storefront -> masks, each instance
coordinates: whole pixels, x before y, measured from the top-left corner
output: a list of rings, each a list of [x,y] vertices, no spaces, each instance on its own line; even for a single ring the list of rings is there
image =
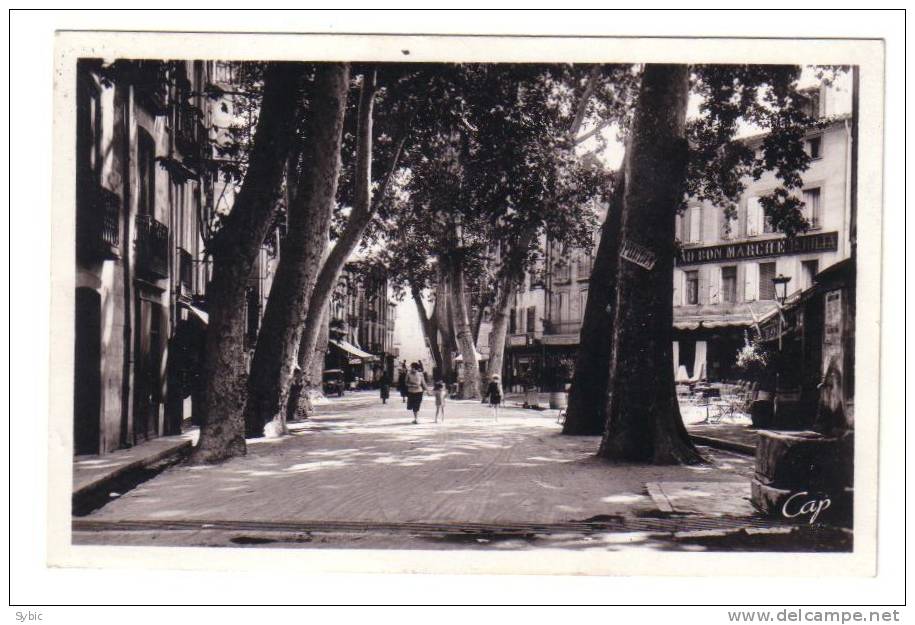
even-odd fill
[[[373,366],[380,361],[378,357],[362,350],[350,343],[342,339],[329,339],[328,344],[329,348],[325,363],[325,369],[341,369],[344,373],[344,380],[348,388],[358,387],[362,384],[373,382],[374,378]]]
[[[740,379],[742,374],[735,366],[737,354],[749,335],[754,337],[758,323],[772,316],[777,309],[775,301],[757,301],[734,306],[725,311],[697,310],[690,315],[678,310],[674,320],[673,363],[675,375],[678,382],[695,382],[700,380],[721,381],[732,381]]]

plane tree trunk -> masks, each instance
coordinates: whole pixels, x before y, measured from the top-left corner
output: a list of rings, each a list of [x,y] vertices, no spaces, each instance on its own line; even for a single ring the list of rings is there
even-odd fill
[[[424,336],[429,345],[435,365],[440,375],[444,374],[442,355],[437,342],[436,332],[424,305],[421,292],[417,286],[411,284],[411,295],[414,301],[420,321]]]
[[[516,283],[514,276],[505,275],[498,281],[496,298],[493,304],[491,319],[491,327],[489,339],[489,361],[487,367],[487,378],[491,379],[493,375],[500,374],[503,367],[504,351],[509,325],[509,314]]]
[[[688,147],[685,132],[685,121],[689,90],[689,66],[650,64],[645,66],[627,152],[621,231],[621,251],[618,270],[610,375],[608,384],[607,425],[599,450],[599,456],[616,461],[662,464],[695,463],[701,460],[684,427],[676,398],[672,365],[672,275],[675,253],[675,229],[676,209],[684,195]]]
[[[310,298],[325,250],[340,169],[340,155],[343,121],[349,84],[349,68],[347,64],[319,64],[306,122],[307,143],[304,149],[303,160],[307,169],[301,175],[294,205],[289,207],[289,223],[286,241],[265,311],[249,376],[245,421],[248,436],[260,436],[267,423],[273,422],[272,433],[284,433],[288,393],[292,382],[293,366],[299,345]]]
[[[265,72],[263,98],[246,175],[231,212],[212,242],[213,278],[208,288],[209,324],[206,339],[202,401],[204,413],[199,441],[189,460],[194,463],[216,463],[246,452],[244,436],[245,364],[244,341],[246,306],[246,289],[251,272],[272,220],[285,165],[290,153],[305,66],[297,63],[270,63]]]
[[[506,248],[501,269],[501,276],[497,283],[495,297],[492,308],[492,317],[489,343],[490,349],[487,376],[490,380],[493,375],[501,375],[503,366],[506,339],[509,327],[509,315],[514,294],[518,286],[524,278],[524,266],[523,259],[527,256],[528,250],[536,234],[536,228],[528,228],[519,237],[514,244]]]
[[[450,283],[451,291],[450,301],[453,311],[457,342],[462,356],[463,384],[460,394],[460,399],[480,399],[482,395],[480,385],[480,378],[479,365],[467,308],[463,270],[463,263],[457,258],[450,261],[451,279]]]
[[[369,71],[363,76],[358,113],[354,205],[344,230],[322,266],[312,293],[299,350],[299,366],[306,372],[310,366],[310,359],[315,355],[315,344],[321,329],[321,314],[330,298],[348,259],[358,246],[380,203],[384,198],[399,163],[417,107],[402,126],[392,158],[383,179],[373,198],[372,189],[373,115],[375,96],[378,88],[376,71]]]
[[[616,303],[616,286],[624,179],[619,175],[616,183],[602,228],[589,283],[588,295],[583,317],[573,379],[570,390],[566,417],[562,432],[568,435],[599,435],[603,433],[606,423],[607,388],[609,377],[614,315],[612,310]]]
[[[435,316],[435,324],[441,337],[440,350],[443,368],[442,373],[444,379],[450,383],[454,376],[454,368],[453,355],[458,349],[453,329],[450,282],[446,271],[440,266],[438,283],[436,288],[435,301],[433,312]]]

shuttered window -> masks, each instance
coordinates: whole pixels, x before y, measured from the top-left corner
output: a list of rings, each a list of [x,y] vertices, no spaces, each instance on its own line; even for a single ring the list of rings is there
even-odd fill
[[[809,223],[811,228],[820,228],[820,188],[812,188],[803,191],[803,200],[805,205],[804,210],[805,216]]]
[[[775,286],[772,280],[776,274],[776,263],[773,262],[759,263],[759,300],[775,300]]]
[[[737,279],[737,270],[736,266],[721,267],[721,299],[723,303],[736,303]]]
[[[687,271],[685,280],[686,282],[686,305],[699,305],[699,276],[698,271]]]
[[[689,236],[688,241],[691,243],[697,243],[702,241],[702,208],[697,206],[689,208],[689,214],[690,218],[689,225]]]
[[[759,198],[755,196],[752,196],[747,199],[747,236],[755,236],[761,233],[761,225],[763,213],[762,207],[759,203]]]
[[[744,297],[745,301],[754,301],[758,299],[759,291],[759,269],[757,263],[749,263],[745,265],[745,288]]]

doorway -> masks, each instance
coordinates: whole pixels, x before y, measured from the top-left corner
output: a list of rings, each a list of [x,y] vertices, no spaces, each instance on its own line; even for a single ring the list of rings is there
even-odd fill
[[[92,288],[77,288],[75,302],[74,417],[74,455],[98,454],[100,450],[101,392],[101,296]]]
[[[136,331],[137,341],[134,373],[135,389],[134,416],[134,435],[136,443],[159,436],[159,406],[161,402],[161,391],[162,385],[161,374],[162,352],[162,308],[159,304],[139,297],[137,305]]]

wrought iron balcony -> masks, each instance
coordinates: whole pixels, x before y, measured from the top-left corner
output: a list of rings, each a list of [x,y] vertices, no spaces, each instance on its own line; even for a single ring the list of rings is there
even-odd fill
[[[206,129],[199,119],[195,108],[185,106],[178,109],[177,118],[177,125],[175,138],[177,147],[183,156],[194,161],[199,161],[205,158],[208,145],[208,134]]]
[[[168,227],[148,215],[138,215],[136,219],[136,238],[137,268],[138,274],[148,278],[159,279],[168,277]]]
[[[131,73],[137,99],[157,115],[161,115],[167,113],[167,67],[162,61],[132,61]]]
[[[544,335],[579,334],[581,327],[581,321],[568,321],[554,322],[544,320]]]
[[[84,260],[99,260],[119,258],[120,210],[120,198],[114,193],[97,185],[86,186],[77,199],[77,217],[76,221],[77,255]]]
[[[571,282],[571,266],[567,264],[563,264],[553,267],[553,279],[555,283],[565,284]]]
[[[590,279],[593,268],[593,257],[589,256],[579,257],[577,264],[577,277],[578,281],[586,281]]]

